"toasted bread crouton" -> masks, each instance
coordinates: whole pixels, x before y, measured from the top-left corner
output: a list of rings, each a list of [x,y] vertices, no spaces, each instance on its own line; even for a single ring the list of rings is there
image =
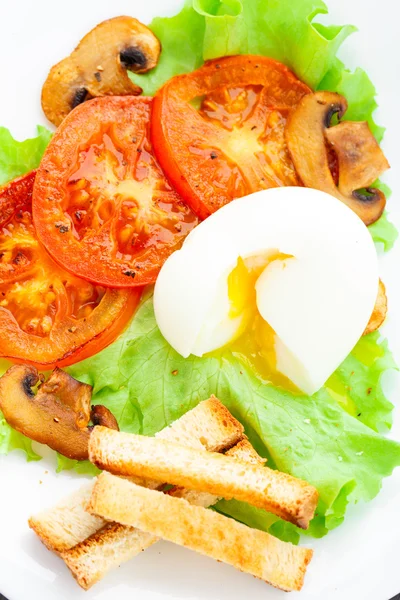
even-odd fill
[[[228,499],[234,498],[266,510],[304,529],[308,527],[309,521],[313,517],[318,500],[318,491],[306,482],[284,473],[255,464],[250,465],[221,454],[204,450],[197,450],[164,440],[117,432],[103,427],[97,427],[92,433],[89,444],[89,455],[92,462],[102,469],[117,475],[154,478],[190,489],[205,492]]]
[[[175,497],[183,498],[191,504],[207,508],[217,503],[221,498],[207,492],[202,492],[188,489],[179,486],[175,486],[166,493]],[[239,441],[239,442],[224,454],[237,460],[252,464],[265,465],[265,460],[256,451],[246,437]]]
[[[169,426],[156,433],[153,437],[178,443],[196,449],[203,449],[215,452],[229,449],[242,439],[244,432],[242,424],[235,419],[229,411],[213,394],[208,400],[202,402],[193,409],[184,414],[181,418],[175,421]],[[151,489],[156,489],[166,482],[142,477],[133,476],[133,482]]]
[[[173,423],[156,434],[155,437],[175,442],[196,449],[204,449],[209,451],[218,452],[231,448],[243,437],[244,429],[241,423],[235,419],[229,411],[215,396],[211,396],[208,400],[202,402]]]
[[[252,446],[247,437],[243,437],[236,445],[226,451],[225,455],[235,458],[237,460],[243,460],[244,462],[262,466],[264,466],[267,461],[266,459],[261,457]]]
[[[244,429],[220,401],[213,396],[195,407],[169,426],[157,433],[157,437],[171,440],[184,444],[189,444],[195,448],[203,448],[214,451],[230,448],[242,438]],[[85,507],[90,496],[93,482],[84,486],[79,490],[52,508],[28,519],[29,525],[37,534],[45,545],[54,552],[63,552],[85,540],[104,526],[105,522],[101,519],[92,516],[85,511]],[[147,486],[155,488],[159,483],[146,481]]]
[[[300,590],[303,584],[306,569],[312,557],[312,550],[295,546],[289,543],[281,541],[267,533],[246,526],[211,510],[189,504],[186,500],[141,487],[127,480],[114,476],[109,473],[102,473],[97,480],[88,509],[94,513],[106,518],[129,525],[233,566],[244,572],[249,573],[285,591]]]
[[[72,547],[104,526],[106,522],[102,519],[89,514],[86,509],[94,485],[94,481],[85,484],[75,492],[60,502],[54,507],[29,518],[29,527],[34,530],[44,544],[51,550],[58,553]]]
[[[83,589],[87,590],[106,575],[109,571],[136,556],[160,539],[149,533],[144,532],[136,528],[123,525],[114,522],[107,525],[74,547],[64,552],[60,555],[78,583]]]
[[[158,538],[133,528],[118,524],[112,523],[74,547],[62,553],[61,556],[65,562],[78,583],[83,589],[88,589],[102,578],[110,571],[135,556],[158,540]],[[198,492],[179,487],[171,488],[167,493],[176,497],[185,498],[189,503],[206,508],[216,503],[220,498],[205,492]],[[230,456],[245,460],[247,456],[250,462],[264,462],[245,437],[228,451]]]

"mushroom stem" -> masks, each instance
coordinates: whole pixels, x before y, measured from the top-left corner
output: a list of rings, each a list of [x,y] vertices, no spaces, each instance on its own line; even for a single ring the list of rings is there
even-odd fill
[[[100,405],[96,405],[92,407],[91,414],[91,419],[93,426],[102,426],[119,431],[119,427],[117,421],[114,416],[105,406]]]

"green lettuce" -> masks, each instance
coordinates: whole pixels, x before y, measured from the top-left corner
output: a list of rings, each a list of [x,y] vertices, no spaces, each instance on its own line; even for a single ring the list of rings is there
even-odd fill
[[[380,490],[383,477],[390,475],[394,467],[400,464],[400,445],[376,433],[390,427],[393,407],[384,397],[381,387],[381,375],[388,369],[394,368],[394,363],[385,343],[376,332],[364,337],[334,375],[337,380],[310,397],[295,395],[263,382],[245,366],[240,357],[226,350],[213,357],[184,359],[171,348],[157,329],[151,297],[145,300],[128,328],[115,343],[97,355],[68,368],[71,375],[93,386],[93,402],[106,405],[118,418],[121,429],[150,436],[177,419],[203,399],[215,394],[244,425],[248,436],[260,454],[267,458],[270,466],[307,480],[318,488],[320,495],[318,515],[311,524],[309,534],[320,538],[343,521],[348,503],[372,500]],[[296,528],[282,523],[275,517],[237,502],[224,502],[218,504],[217,509],[253,526],[272,531],[276,535],[294,541],[299,538]]]
[[[36,453],[33,449],[31,440],[16,431],[9,426],[0,412],[0,455],[4,455],[14,450],[22,450],[25,454],[28,462],[41,460],[42,457]]]
[[[317,88],[329,71],[338,65],[336,55],[342,43],[356,28],[352,26],[325,26],[315,22],[317,16],[328,12],[325,3],[320,0],[293,0],[289,3],[276,0],[188,0],[180,13],[172,18],[156,18],[151,22],[150,27],[161,41],[163,51],[161,60],[155,69],[146,75],[131,75],[143,88],[145,94],[152,95],[173,75],[192,71],[206,60],[226,55],[251,53],[269,56],[287,64],[300,78],[313,88]]]
[[[0,185],[16,177],[32,170],[38,167],[43,154],[53,134],[43,126],[37,126],[37,137],[20,142],[14,139],[8,129],[0,126]]]
[[[378,141],[382,140],[384,129],[375,123],[373,114],[377,106],[375,88],[365,71],[359,68],[351,73],[337,57],[337,53],[344,40],[357,29],[351,25],[337,26],[325,26],[316,21],[317,16],[328,13],[326,4],[321,0],[206,0],[188,0],[181,12],[172,18],[155,18],[149,26],[161,41],[163,49],[159,63],[155,69],[145,75],[131,75],[135,82],[143,88],[145,94],[153,95],[171,76],[192,71],[200,66],[204,60],[226,55],[251,53],[269,56],[287,64],[299,77],[314,89],[335,91],[345,96],[350,104],[345,117],[350,120],[366,120]],[[397,237],[397,231],[385,215],[369,229],[375,242],[382,245],[386,251],[392,247]]]
[[[369,230],[374,241],[377,247],[382,246],[383,250],[386,252],[392,249],[399,235],[395,225],[390,221],[389,221],[387,212],[385,211],[379,220],[373,224],[369,226]]]
[[[99,474],[100,470],[88,460],[80,461],[68,458],[58,453],[57,454],[57,466],[56,471],[57,473],[61,472],[65,470],[73,470],[77,473],[82,475],[91,476],[95,476]]]

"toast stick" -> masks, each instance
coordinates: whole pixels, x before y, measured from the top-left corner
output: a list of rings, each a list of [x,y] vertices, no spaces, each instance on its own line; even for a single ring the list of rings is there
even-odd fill
[[[132,558],[156,542],[159,538],[131,527],[113,523],[105,527],[74,547],[62,553],[61,556],[65,562],[78,583],[84,589],[88,589],[102,578],[111,570]],[[176,487],[168,491],[169,495],[185,499],[190,503],[206,508],[216,503],[220,499],[210,494]],[[264,460],[257,453],[247,439],[243,438],[227,452],[231,457],[235,457],[253,464],[264,464]]]
[[[312,556],[312,550],[295,546],[289,543],[281,541],[267,533],[246,526],[211,510],[189,504],[186,500],[141,487],[125,479],[104,472],[98,477],[88,508],[91,512],[136,528],[231,565],[245,572],[253,575],[285,591],[298,590],[302,587],[307,566]]]
[[[194,448],[218,451],[232,447],[243,437],[243,427],[231,414],[220,401],[213,396],[195,407],[169,426],[159,432],[156,436],[160,438],[172,440],[189,445]],[[95,481],[88,483],[52,508],[30,518],[29,525],[37,534],[45,545],[54,552],[63,552],[83,541],[106,525],[104,520],[88,514],[85,509]],[[160,483],[147,481],[147,485],[155,487]]]
[[[228,499],[234,498],[270,512],[304,529],[308,527],[309,521],[313,517],[318,500],[318,491],[306,482],[284,473],[256,465],[249,465],[218,453],[201,450],[196,450],[165,440],[123,433],[102,427],[97,427],[92,433],[89,443],[89,459],[100,468],[116,475],[154,478],[190,489],[209,493]]]

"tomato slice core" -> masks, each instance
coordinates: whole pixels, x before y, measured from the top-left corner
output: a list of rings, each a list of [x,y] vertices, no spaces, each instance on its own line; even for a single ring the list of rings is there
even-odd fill
[[[157,157],[170,182],[196,213],[203,219],[231,200],[262,189],[287,185],[301,185],[290,157],[284,137],[286,121],[290,111],[310,89],[293,75],[287,67],[274,60],[258,56],[233,56],[210,61],[193,73],[172,78],[155,96],[151,129],[153,146]]]
[[[149,138],[149,125],[152,98],[108,97],[85,102],[71,113],[57,131],[44,156],[37,175],[33,198],[34,219],[39,238],[58,263],[78,276],[105,286],[128,287],[153,283],[165,259],[181,245],[185,237],[198,221],[197,217],[168,183],[153,154]]]
[[[0,341],[0,356],[29,363],[47,369],[76,362],[101,350],[115,339],[132,317],[140,298],[140,289],[130,290],[108,289],[76,277],[63,269],[56,264],[37,238],[32,218],[31,199],[35,176],[33,172],[11,182],[0,190],[0,329],[2,334]]]

